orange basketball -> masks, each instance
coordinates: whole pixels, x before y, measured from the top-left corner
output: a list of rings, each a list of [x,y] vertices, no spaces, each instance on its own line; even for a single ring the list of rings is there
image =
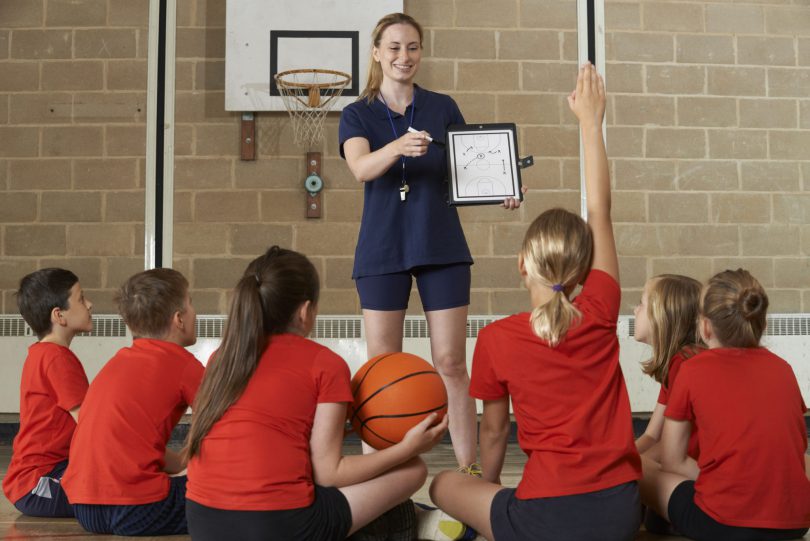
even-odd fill
[[[348,409],[348,417],[355,431],[362,440],[376,449],[384,449],[401,441],[408,430],[417,424],[432,412],[438,412],[440,420],[447,412],[447,395],[443,381],[432,365],[418,356],[406,353],[389,353],[374,357],[362,366],[350,382],[354,400]]]

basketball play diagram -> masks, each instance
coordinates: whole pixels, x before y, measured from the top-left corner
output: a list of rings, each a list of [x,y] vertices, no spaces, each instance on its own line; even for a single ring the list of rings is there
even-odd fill
[[[510,134],[506,132],[496,133],[452,133],[453,143],[456,185],[458,194],[468,197],[476,197],[499,196],[507,197],[515,195],[513,177],[511,154],[512,154]]]

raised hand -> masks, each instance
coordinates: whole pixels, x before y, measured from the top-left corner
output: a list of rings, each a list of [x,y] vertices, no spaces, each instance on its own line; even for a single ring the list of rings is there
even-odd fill
[[[604,117],[606,101],[605,88],[603,78],[596,71],[595,67],[588,62],[581,67],[578,74],[576,88],[567,98],[569,107],[583,126],[595,125],[600,126]]]

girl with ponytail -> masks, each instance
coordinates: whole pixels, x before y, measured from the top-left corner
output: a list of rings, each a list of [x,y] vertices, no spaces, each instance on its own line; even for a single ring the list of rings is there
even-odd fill
[[[195,541],[230,539],[284,539],[341,540],[393,508],[410,515],[411,523],[387,525],[415,529],[413,505],[406,500],[425,482],[427,468],[418,456],[438,443],[447,427],[447,419],[432,427],[437,418],[432,415],[409,432],[401,443],[372,455],[341,456],[347,403],[352,400],[348,365],[329,349],[308,339],[315,321],[319,291],[318,275],[312,263],[302,254],[274,246],[250,264],[235,287],[221,346],[210,359],[194,403],[194,414],[185,451],[189,458],[187,504],[189,531]]]
[[[579,120],[584,150],[588,222],[566,210],[552,209],[540,214],[528,228],[518,259],[518,268],[529,293],[532,310],[500,320],[480,331],[474,352],[470,393],[485,402],[479,437],[483,479],[475,479],[452,472],[439,473],[431,485],[431,498],[448,514],[472,526],[488,539],[585,541],[594,539],[633,540],[641,520],[637,481],[641,475],[640,460],[634,445],[629,401],[620,366],[616,329],[621,293],[618,281],[618,263],[610,214],[610,182],[602,129],[606,98],[602,78],[589,63],[579,70],[576,89],[569,98],[569,106]],[[528,458],[518,489],[504,488],[499,482],[510,426],[510,398],[517,426],[518,441]],[[572,301],[571,294],[580,283],[583,289]]]
[[[810,483],[806,470],[807,435],[804,417],[806,410],[796,378],[789,363],[759,345],[765,328],[768,297],[761,285],[748,271],[738,269],[724,271],[714,276],[702,290],[699,306],[698,329],[709,349],[698,353],[683,365],[669,397],[662,434],[660,465],[643,456],[644,476],[641,486],[644,503],[669,522],[681,535],[698,540],[732,539],[737,540],[781,540],[802,538],[810,526]],[[700,453],[696,463],[687,453],[693,425],[699,427],[697,438]]]

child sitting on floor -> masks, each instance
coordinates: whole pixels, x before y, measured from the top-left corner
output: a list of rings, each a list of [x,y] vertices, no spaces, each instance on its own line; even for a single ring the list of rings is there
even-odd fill
[[[204,370],[202,364],[184,348],[196,342],[196,314],[191,302],[186,279],[178,272],[171,269],[159,268],[138,273],[129,279],[118,292],[119,311],[133,335],[133,345],[120,349],[102,369],[90,385],[72,444],[69,465],[62,481],[80,524],[93,533],[148,536],[186,533],[185,494],[185,463],[180,454],[166,448],[173,429],[195,397]]]
[[[62,488],[60,481],[68,463],[69,449],[79,411],[88,388],[88,380],[80,361],[69,348],[73,339],[78,333],[92,330],[92,303],[85,297],[77,276],[71,271],[58,268],[45,268],[27,275],[21,280],[17,295],[17,302],[21,315],[40,340],[30,346],[23,368],[20,390],[20,430],[14,441],[11,461],[2,485],[7,497],[21,513],[31,516],[48,517],[74,517],[74,512]]]
[[[618,280],[618,263],[610,213],[610,182],[601,126],[605,109],[604,83],[591,64],[579,71],[576,89],[569,98],[569,105],[580,121],[585,157],[588,223],[565,209],[544,211],[528,228],[519,257],[519,269],[530,294],[533,312],[514,315],[489,325],[479,333],[474,354],[470,393],[485,402],[480,431],[480,450],[483,479],[454,472],[441,472],[430,487],[431,498],[443,511],[476,529],[489,540],[550,541],[632,540],[641,522],[637,481],[642,471],[634,444],[629,400],[619,362],[619,346],[616,331],[621,292]],[[520,446],[529,457],[517,490],[501,486],[500,479],[510,426],[510,397],[514,411]],[[580,282],[583,290],[572,302],[568,298]]]

